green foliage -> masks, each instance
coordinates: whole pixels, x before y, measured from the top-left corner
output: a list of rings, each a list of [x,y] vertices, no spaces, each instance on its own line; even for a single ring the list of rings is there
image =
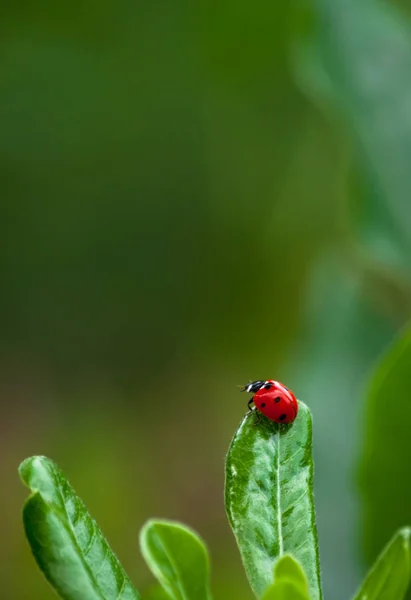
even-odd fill
[[[78,498],[60,470],[53,462],[44,457],[32,457],[22,463],[19,470],[22,479],[32,492],[24,507],[23,517],[26,534],[36,561],[50,583],[64,600],[138,600],[139,596],[106,541],[96,523],[89,515],[82,501]],[[193,531],[181,524],[167,521],[149,520],[141,531],[141,548],[148,565],[162,585],[153,587],[145,594],[145,598],[179,600],[211,600],[209,585],[209,561],[207,551],[203,543]]]
[[[411,376],[411,328],[407,327],[391,346],[381,359],[373,372],[367,393],[364,421],[365,425],[365,434],[362,445],[362,455],[358,481],[362,496],[363,506],[361,524],[363,530],[366,554],[369,561],[374,558],[393,531],[406,524],[411,522],[411,486],[408,475],[411,450]]]
[[[254,414],[245,417],[231,443],[226,464],[226,507],[252,588],[262,600],[320,600],[322,596],[318,550],[313,499],[312,424],[310,410],[299,401],[299,416],[293,424],[286,426],[276,424],[264,418],[258,428],[254,424]],[[97,526],[57,466],[46,457],[32,457],[22,463],[19,470],[22,479],[32,493],[24,505],[23,518],[26,532],[34,557],[50,583],[64,600],[136,600],[140,598]],[[178,522],[149,520],[142,529],[140,539],[142,553],[148,565],[160,584],[150,588],[144,595],[144,600],[211,600],[208,553],[202,540],[190,529]],[[401,600],[405,595],[411,575],[410,542],[411,528],[405,528],[399,531],[378,559],[365,580],[355,600]],[[274,582],[270,575],[274,569]]]
[[[295,63],[298,81],[307,94],[342,134],[340,147],[345,155],[344,224],[347,242],[340,263],[332,265],[327,276],[328,289],[321,289],[315,272],[311,282],[316,302],[306,320],[306,342],[301,344],[301,331],[297,337],[297,347],[292,354],[288,380],[309,404],[316,416],[317,435],[314,453],[317,473],[316,502],[320,514],[319,531],[323,559],[324,591],[336,600],[342,600],[358,581],[362,557],[353,549],[364,543],[368,561],[372,561],[396,529],[410,522],[406,457],[410,453],[405,448],[409,434],[399,435],[392,446],[392,438],[397,435],[398,416],[408,401],[408,385],[395,384],[395,396],[391,390],[380,409],[381,427],[385,417],[385,433],[380,426],[373,436],[374,455],[368,457],[358,481],[366,502],[359,520],[356,491],[352,484],[359,444],[363,444],[365,422],[367,440],[373,427],[361,403],[364,377],[398,331],[410,317],[410,207],[411,181],[409,165],[411,146],[411,106],[409,100],[411,88],[411,43],[410,26],[405,17],[387,0],[311,0],[314,19],[304,30],[304,41],[299,40]],[[358,524],[365,535],[359,541]],[[367,492],[370,477],[376,481]]]
[[[209,588],[209,561],[207,551],[203,543],[193,531],[180,524],[166,521],[150,520],[142,529],[140,539],[142,553],[148,565],[167,593],[174,600],[211,600],[211,594]]]
[[[291,426],[278,425],[264,418],[258,427],[254,426],[255,415],[245,417],[233,439],[227,456],[225,497],[227,513],[237,541],[251,586],[257,595],[261,595],[271,582],[271,573],[275,561],[286,553],[290,553],[300,561],[308,577],[310,592],[313,600],[322,598],[318,548],[313,497],[312,426],[310,410],[300,401],[298,417]]]
[[[411,153],[411,107],[407,99],[411,91],[411,37],[410,28],[397,10],[386,2],[349,0],[314,0],[314,4],[319,23],[318,32],[319,55],[333,89],[333,99],[345,116],[357,145],[358,168],[372,198],[372,204],[369,208],[366,220],[377,225],[377,220],[393,233],[404,265],[408,267],[411,254],[411,220],[409,216],[409,200],[411,193],[411,180],[409,168],[409,157]]]
[[[276,562],[274,570],[274,583],[268,587],[262,597],[262,600],[309,600],[308,585],[305,574],[300,565],[291,555],[284,555]]]
[[[411,573],[410,538],[411,532],[411,528],[403,528],[397,532],[390,542],[383,551],[370,571],[354,600],[402,600],[406,593],[410,581]]]
[[[146,589],[143,593],[143,600],[173,600],[160,584],[155,584]]]
[[[32,457],[22,463],[19,470],[22,480],[33,492],[24,505],[23,517],[26,534],[37,562],[47,579],[64,600],[138,600],[139,596],[104,537],[101,531],[56,465],[46,457]]]
[[[364,374],[369,371],[395,332],[393,324],[382,321],[361,292],[362,281],[359,276],[354,278],[344,267],[344,258],[339,254],[333,254],[319,264],[310,281],[310,304],[307,308],[305,331],[290,354],[291,359],[281,379],[288,382],[292,390],[298,390],[309,406],[314,416],[314,430],[313,453],[315,464],[315,501],[317,514],[321,517],[317,522],[321,554],[322,580],[325,598],[330,596],[335,600],[345,600],[358,586],[362,573],[357,553],[352,550],[358,547],[358,521],[356,491],[353,485],[353,472],[358,450],[358,440],[364,424],[359,401],[364,385]],[[375,557],[391,534],[392,529],[376,550]]]
[[[311,334],[299,352],[292,352],[289,383],[314,410],[317,435],[314,451],[317,476],[316,498],[327,596],[341,600],[358,580],[357,523],[363,529],[367,560],[372,560],[397,528],[410,520],[408,384],[404,359],[402,380],[392,376],[361,420],[359,387],[372,362],[410,313],[409,273],[410,269],[411,41],[409,24],[392,5],[406,0],[307,0],[299,25],[293,19],[301,3],[238,1],[206,3],[159,3],[154,9],[145,2],[35,3],[25,1],[4,6],[0,174],[5,192],[0,212],[1,276],[5,291],[0,298],[4,390],[30,389],[20,397],[47,398],[49,380],[69,391],[57,401],[58,409],[49,417],[47,400],[38,402],[31,427],[30,402],[16,407],[10,435],[2,435],[7,470],[38,442],[60,457],[69,457],[77,474],[82,468],[91,491],[94,484],[78,440],[93,448],[94,460],[112,486],[100,502],[112,522],[121,514],[118,531],[127,531],[130,511],[139,521],[153,503],[160,512],[178,503],[185,492],[171,467],[162,477],[151,477],[164,462],[164,446],[172,445],[186,482],[197,476],[206,486],[218,467],[231,414],[238,406],[228,390],[211,449],[207,426],[198,435],[195,455],[173,443],[181,431],[194,432],[198,417],[210,423],[221,397],[209,402],[208,385],[228,389],[245,375],[279,376],[305,300],[304,282],[315,258],[330,256],[330,244],[343,245],[343,260],[327,272],[328,294],[314,280],[318,302],[307,320]],[[18,536],[12,516],[19,489],[13,487],[0,512],[5,547],[1,567],[2,593],[10,600],[20,600],[27,585],[35,598],[54,593],[23,577],[25,554],[8,546]],[[307,85],[317,87],[332,109],[326,119],[295,87],[287,55],[298,30],[309,31],[314,19],[316,25]],[[351,475],[364,422],[366,426],[360,484],[364,502],[362,520],[357,519],[357,501]],[[69,425],[69,418],[80,421],[71,396],[80,381],[81,411],[92,417],[95,403],[105,426]],[[215,578],[225,586],[242,584],[237,571],[221,559]],[[192,502],[199,524],[214,517],[215,504]],[[229,534],[213,528],[210,541],[225,557]],[[201,373],[209,380],[195,397],[180,392]],[[368,249],[364,262],[347,251],[347,240]],[[139,403],[123,389],[128,382],[139,389]],[[385,264],[401,265],[408,273],[386,271]],[[162,443],[144,452],[160,429]],[[102,460],[97,444],[102,438],[109,461]],[[99,388],[116,385],[102,402]],[[165,395],[153,380],[170,382]],[[128,456],[138,477],[128,476]],[[336,114],[343,124],[336,135]]]

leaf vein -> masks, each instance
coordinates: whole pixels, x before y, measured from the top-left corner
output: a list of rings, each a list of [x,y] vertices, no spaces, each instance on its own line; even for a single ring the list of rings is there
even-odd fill
[[[126,580],[124,576],[122,578],[122,584],[120,589],[116,598],[116,600],[120,600],[121,597],[125,588],[126,582]]]

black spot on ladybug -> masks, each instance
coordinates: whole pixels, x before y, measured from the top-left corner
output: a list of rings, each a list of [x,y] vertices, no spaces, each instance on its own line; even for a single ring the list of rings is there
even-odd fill
[[[261,406],[263,409],[266,405],[266,403],[262,403]]]
[[[273,388],[273,384],[271,383],[266,383],[264,387],[264,388],[268,390],[271,389],[272,386]]]
[[[283,414],[279,416],[280,421],[281,421],[285,420],[287,417],[287,415],[285,414]]]
[[[277,403],[281,401],[281,398],[280,397],[276,397],[274,400],[276,404]]]

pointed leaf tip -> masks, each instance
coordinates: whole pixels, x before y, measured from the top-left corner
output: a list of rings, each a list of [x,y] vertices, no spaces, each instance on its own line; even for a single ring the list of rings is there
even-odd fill
[[[281,579],[290,579],[308,595],[308,585],[306,576],[299,562],[295,560],[293,556],[289,555],[285,555],[277,561],[274,568],[274,580]]]
[[[411,575],[411,562],[410,547],[411,527],[404,527],[397,532],[383,550],[368,573],[360,589],[353,600],[401,600],[405,595],[409,586]]]
[[[262,596],[262,600],[309,600],[308,583],[304,572],[300,564],[290,555],[283,555],[277,562],[274,568],[274,580],[273,584],[269,586]]]

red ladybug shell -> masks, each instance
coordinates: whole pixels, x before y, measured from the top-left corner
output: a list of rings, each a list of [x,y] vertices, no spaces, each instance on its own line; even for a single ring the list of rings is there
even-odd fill
[[[296,398],[292,392],[288,390],[285,386],[278,382],[273,380],[269,380],[264,387],[257,391],[254,397],[254,404],[261,413],[269,419],[277,423],[290,423],[294,421],[297,416],[298,410],[298,403]],[[267,384],[271,384],[270,388],[266,390]]]

